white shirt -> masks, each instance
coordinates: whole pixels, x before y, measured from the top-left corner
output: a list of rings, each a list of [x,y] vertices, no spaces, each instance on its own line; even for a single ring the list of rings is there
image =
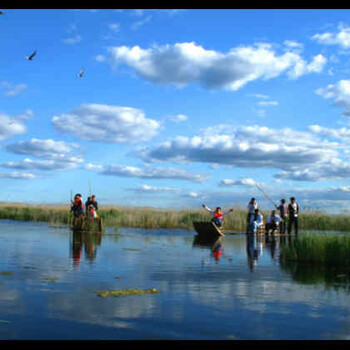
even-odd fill
[[[275,214],[274,219],[275,222],[278,223],[281,221],[281,217],[277,214]],[[266,223],[272,223],[273,216],[271,215],[269,215],[266,221]]]

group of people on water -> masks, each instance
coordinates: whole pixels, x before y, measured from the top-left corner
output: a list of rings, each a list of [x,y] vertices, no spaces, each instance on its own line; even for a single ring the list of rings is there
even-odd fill
[[[290,202],[287,206],[285,198],[280,200],[280,205],[275,205],[276,210],[272,210],[270,215],[266,218],[265,231],[268,234],[279,229],[279,234],[285,234],[287,230],[290,235],[293,225],[295,234],[298,234],[298,224],[299,206],[294,197],[290,197]],[[248,204],[247,226],[246,233],[257,233],[257,230],[264,225],[264,221],[263,216],[259,209],[258,204],[255,198],[252,198]],[[221,207],[218,207],[214,210],[203,204],[202,207],[212,214],[212,222],[214,222],[217,227],[221,228],[225,216],[234,210],[232,208],[223,213]]]
[[[78,193],[74,196],[74,200],[71,200],[72,206],[71,205],[71,210],[73,213],[75,217],[79,217],[85,214],[88,218],[89,217],[93,218],[98,217],[97,211],[98,209],[98,204],[96,200],[96,196],[94,195],[90,196],[85,203],[85,207],[82,200],[82,195]]]

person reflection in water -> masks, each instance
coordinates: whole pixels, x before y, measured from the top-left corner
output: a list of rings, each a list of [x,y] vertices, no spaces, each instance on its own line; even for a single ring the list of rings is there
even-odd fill
[[[246,239],[247,247],[247,257],[248,265],[251,271],[258,265],[258,259],[261,253],[262,249],[262,248],[257,240],[257,239],[256,235],[248,235]]]
[[[84,250],[85,259],[92,263],[95,260],[97,252],[97,246],[101,245],[102,237],[101,233],[94,233],[88,232],[74,231],[73,234],[72,255],[73,261],[74,266],[78,266],[81,260],[82,256],[82,251]]]
[[[214,245],[212,248],[212,251],[214,259],[218,262],[220,261],[222,253],[222,246],[220,238]]]
[[[81,260],[82,254],[83,243],[82,240],[82,233],[78,231],[74,232],[73,233],[73,237],[72,252],[73,264],[76,268],[78,266]]]

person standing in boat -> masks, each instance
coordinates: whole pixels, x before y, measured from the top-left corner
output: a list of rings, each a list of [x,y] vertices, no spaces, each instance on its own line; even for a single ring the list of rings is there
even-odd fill
[[[220,206],[215,209],[215,211],[208,207],[204,204],[202,204],[202,207],[211,213],[212,217],[213,215],[212,222],[221,229],[224,216],[233,211],[233,209],[232,208],[228,210],[229,211],[223,213]]]
[[[280,234],[285,234],[286,229],[286,225],[288,214],[288,207],[284,198],[280,200],[280,205],[277,207],[276,205],[276,209],[278,209],[280,213],[281,220],[280,227]]]
[[[91,197],[88,197],[86,202],[85,203],[86,216],[89,216],[88,209],[91,202]]]
[[[72,199],[71,203],[72,201],[71,212],[72,210],[75,217],[80,217],[84,212],[84,206],[82,200],[81,194],[76,194],[74,197],[74,202]]]
[[[98,211],[98,204],[96,200],[96,196],[94,195],[92,195],[91,198],[90,204],[94,206],[95,210]]]
[[[89,217],[98,217],[97,212],[98,208],[98,204],[96,200],[96,196],[94,195],[90,196],[92,197],[88,197],[88,199],[85,205],[86,205],[86,215]]]
[[[294,225],[294,229],[296,236],[298,233],[298,224],[299,206],[294,198],[296,197],[291,197],[290,200],[290,202],[288,206],[288,214],[289,218],[288,225],[288,234],[291,234],[292,228],[293,224]]]
[[[251,198],[250,202],[248,204],[247,209],[248,207],[247,225],[247,229],[246,233],[248,233],[250,227],[253,225],[254,217],[256,209],[258,209],[258,204],[255,198]]]

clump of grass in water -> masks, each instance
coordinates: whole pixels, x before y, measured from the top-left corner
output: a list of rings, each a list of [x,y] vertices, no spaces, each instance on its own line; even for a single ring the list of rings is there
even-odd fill
[[[280,258],[285,262],[290,261],[322,265],[330,267],[350,267],[350,235],[318,234],[305,234],[293,240],[289,246],[282,246]]]
[[[46,276],[41,279],[46,280],[52,282],[56,282],[58,279],[54,277],[50,277]]]
[[[104,297],[103,298],[110,296],[116,297],[119,296],[136,295],[153,294],[160,293],[162,292],[154,288],[150,289],[143,289],[145,290],[138,289],[134,289],[116,290],[98,291],[94,292],[100,297]]]

